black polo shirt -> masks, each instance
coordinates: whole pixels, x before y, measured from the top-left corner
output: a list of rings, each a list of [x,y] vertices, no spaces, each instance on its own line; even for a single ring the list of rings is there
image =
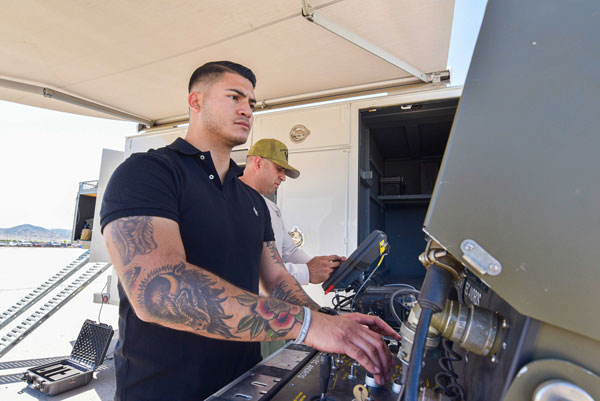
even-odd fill
[[[188,262],[210,271],[240,288],[258,293],[260,255],[265,241],[274,241],[268,208],[262,197],[238,179],[242,169],[232,162],[222,185],[220,181],[209,152],[202,152],[180,137],[167,147],[132,155],[117,168],[111,178],[104,194],[100,216],[102,229],[110,222],[122,217],[137,216],[156,216],[171,219],[178,223]],[[119,339],[115,353],[115,364],[117,380],[116,400],[202,400],[260,361],[260,344],[217,340],[142,322],[135,314],[120,286]]]

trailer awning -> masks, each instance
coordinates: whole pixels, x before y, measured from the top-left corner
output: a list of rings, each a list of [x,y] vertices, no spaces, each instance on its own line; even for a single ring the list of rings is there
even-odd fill
[[[58,0],[24,0],[5,3],[0,18],[0,99],[34,106],[86,115],[135,120],[149,125],[187,114],[187,81],[195,68],[208,61],[229,59],[250,67],[258,77],[256,95],[259,100],[281,99],[301,94],[351,87],[366,87],[413,76],[400,67],[307,19],[301,13],[305,1],[297,0],[202,0],[145,1],[139,0],[108,0],[97,2]],[[454,6],[454,1],[426,0],[309,0],[312,10],[363,40],[425,73],[442,71],[446,69]]]

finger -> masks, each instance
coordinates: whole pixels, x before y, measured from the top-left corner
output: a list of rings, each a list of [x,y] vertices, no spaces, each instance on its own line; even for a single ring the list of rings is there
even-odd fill
[[[354,332],[350,341],[360,348],[374,365],[380,369],[380,372],[371,372],[375,374],[386,374],[390,365],[387,364],[387,358],[382,349],[382,341],[379,339],[380,344],[373,338],[371,336],[365,328],[361,328]]]
[[[386,335],[398,340],[401,340],[401,338],[397,332],[388,325],[382,320],[376,316],[360,314],[359,312],[354,314],[349,314],[344,317],[349,318],[361,324],[367,325],[369,329],[379,334]]]
[[[360,347],[352,343],[348,343],[344,348],[344,353],[356,361],[369,372],[374,375],[380,375],[381,370],[368,356]]]
[[[387,375],[391,366],[392,362],[392,357],[386,343],[382,340],[381,335],[377,334],[370,330],[366,330],[365,335],[367,336],[363,337],[374,346],[379,356],[379,358],[382,362],[382,367],[383,369],[382,374]]]
[[[383,341],[379,341],[378,345],[375,345],[375,349],[381,365],[380,365],[382,370],[381,373],[382,376],[385,377],[389,374],[391,367],[392,363],[391,354],[387,346]]]

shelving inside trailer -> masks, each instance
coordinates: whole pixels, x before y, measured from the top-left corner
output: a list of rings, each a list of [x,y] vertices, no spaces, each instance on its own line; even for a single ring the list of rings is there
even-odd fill
[[[445,100],[362,110],[360,115],[359,156],[358,241],[362,241],[375,228],[387,233],[390,245],[390,253],[386,258],[378,274],[386,282],[406,282],[419,285],[426,271],[418,260],[418,255],[423,251],[425,244],[422,227],[450,132],[459,99]]]

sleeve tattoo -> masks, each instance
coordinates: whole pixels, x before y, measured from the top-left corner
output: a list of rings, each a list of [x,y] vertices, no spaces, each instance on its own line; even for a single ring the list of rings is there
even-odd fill
[[[299,284],[295,283],[295,288],[291,287],[285,281],[281,281],[275,288],[271,293],[272,297],[279,299],[292,304],[302,306],[306,306],[314,310],[318,310],[320,306],[313,301],[300,287]]]
[[[304,313],[300,299],[282,282],[276,290],[277,297],[262,298],[255,294],[246,292],[236,296],[227,296],[224,286],[218,285],[218,279],[200,269],[188,266],[184,260],[178,263],[161,266],[142,273],[142,266],[134,266],[124,271],[123,284],[130,299],[136,299],[137,303],[150,314],[163,322],[184,325],[198,332],[210,333],[225,339],[240,339],[239,333],[249,332],[250,339],[260,339],[275,340],[287,335],[296,323],[303,323]],[[135,256],[148,254],[158,247],[154,237],[154,229],[151,218],[143,216],[115,220],[115,236],[113,242],[125,266],[132,262]],[[226,314],[224,302],[235,300],[238,304],[247,308],[241,315]],[[283,264],[273,242],[269,246],[277,263]]]
[[[225,289],[216,287],[216,280],[199,270],[187,268],[183,261],[175,265],[166,265],[149,272],[137,287],[137,300],[148,312],[164,321],[186,325],[196,331],[212,333],[226,339],[240,339],[236,334],[249,331],[250,339],[260,336],[268,340],[274,340],[287,335],[297,322],[302,323],[304,316],[303,307],[289,304],[273,297],[262,298],[248,292],[234,297],[240,305],[249,307],[249,313],[244,314],[238,322],[236,331],[226,322],[234,317],[226,313],[222,304],[230,298],[223,295]],[[126,272],[126,281],[131,292],[135,284],[129,278],[140,273],[137,266]]]
[[[114,234],[115,236],[113,243],[117,249],[124,265],[128,265],[137,254],[142,255],[147,254],[156,249],[157,245],[152,234],[154,229],[151,218],[146,216],[139,217],[132,217],[120,219],[114,222],[115,226]]]
[[[267,248],[271,251],[271,256],[274,261],[278,264],[285,268],[285,266],[281,257],[276,247],[276,242],[274,241],[270,241],[266,243]]]
[[[309,307],[309,308],[317,310],[319,309],[319,305],[314,302],[302,289],[298,283],[294,280],[294,285],[290,285],[284,281],[280,282],[271,293],[271,296],[292,304]],[[277,250],[275,241],[271,241],[266,244],[271,253],[271,258],[285,269],[285,266],[282,259]]]
[[[237,333],[250,331],[250,337],[254,338],[259,335],[264,333],[266,340],[276,340],[285,335],[293,328],[296,323],[302,323],[304,316],[304,309],[300,306],[288,304],[272,297],[266,298],[260,298],[247,293],[236,297],[237,301],[242,305],[249,306],[252,313],[244,317],[238,322]]]
[[[174,265],[166,265],[149,272],[139,286],[137,297],[138,303],[153,315],[172,323],[183,324],[197,331],[204,331],[227,338],[239,338],[234,335],[225,321],[234,317],[225,313],[222,303],[228,299],[222,295],[224,288],[215,288],[216,281],[209,276],[196,269],[187,269],[184,261]]]

